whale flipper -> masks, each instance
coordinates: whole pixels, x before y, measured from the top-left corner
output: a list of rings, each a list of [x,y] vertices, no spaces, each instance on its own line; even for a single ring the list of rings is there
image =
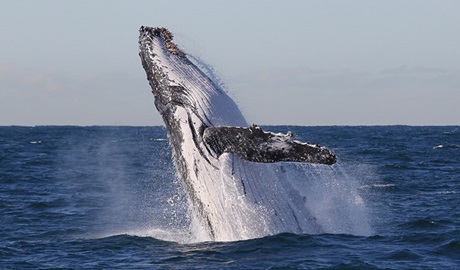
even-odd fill
[[[268,163],[285,161],[286,162],[301,162],[323,164],[331,165],[336,163],[336,157],[334,153],[325,147],[321,147],[318,145],[300,142],[292,139],[292,134],[286,134],[266,132],[259,127],[253,125],[249,127],[239,127],[219,126],[209,127],[204,130],[203,139],[206,144],[212,151],[218,157],[224,153],[234,153],[242,159],[254,162]]]

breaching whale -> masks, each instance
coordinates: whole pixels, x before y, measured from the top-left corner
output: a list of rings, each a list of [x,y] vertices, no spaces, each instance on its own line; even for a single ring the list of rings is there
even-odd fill
[[[142,26],[139,31],[139,54],[154,96],[154,104],[164,120],[178,176],[184,188],[193,211],[194,224],[206,240],[228,241],[253,238],[284,232],[303,233],[321,233],[321,226],[317,224],[305,205],[305,199],[287,182],[283,162],[303,162],[333,165],[336,161],[336,155],[326,147],[294,140],[292,134],[286,134],[267,132],[255,125],[249,126],[234,101],[202,70],[180,49],[172,42],[173,36],[167,29],[160,27],[148,27]]]

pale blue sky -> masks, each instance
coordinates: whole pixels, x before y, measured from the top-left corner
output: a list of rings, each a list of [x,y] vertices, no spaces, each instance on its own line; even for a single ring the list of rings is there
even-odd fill
[[[0,125],[162,125],[162,120],[153,105],[153,98],[138,56],[138,28],[142,25],[167,27],[172,31],[179,47],[211,64],[223,80],[231,97],[235,99],[249,122],[260,124],[321,125],[385,125],[390,124],[433,125],[460,124],[460,0],[425,1],[421,0],[375,1],[366,0],[308,1],[85,1],[42,0],[38,1],[0,0]]]

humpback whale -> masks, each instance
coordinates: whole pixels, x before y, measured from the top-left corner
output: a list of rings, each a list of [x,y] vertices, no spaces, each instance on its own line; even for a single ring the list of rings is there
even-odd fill
[[[199,65],[173,42],[173,35],[164,27],[150,27],[142,26],[139,30],[139,55],[154,97],[154,104],[161,115],[166,128],[178,177],[186,193],[193,212],[194,223],[206,240],[229,241],[261,237],[282,232],[305,233],[320,233],[322,229],[305,205],[305,200],[295,188],[286,181],[287,176],[283,166],[283,162],[301,162],[332,165],[336,162],[336,155],[330,150],[315,144],[294,140],[291,133],[284,134],[265,131],[256,125],[249,126],[235,103],[217,83],[213,81]]]

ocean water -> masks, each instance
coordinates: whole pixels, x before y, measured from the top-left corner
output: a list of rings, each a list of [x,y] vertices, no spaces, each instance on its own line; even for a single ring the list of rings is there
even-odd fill
[[[190,228],[190,220],[186,198],[176,178],[165,130],[161,127],[91,127],[57,126],[17,127],[0,127],[0,269],[460,269],[460,126],[415,127],[411,126],[337,126],[323,127],[273,126],[265,128],[274,131],[291,131],[300,139],[322,144],[335,151],[339,162],[333,166],[335,185],[318,188],[329,176],[316,167],[298,165],[305,171],[303,188],[313,188],[312,196],[320,200],[315,209],[327,208],[331,229],[326,234],[302,235],[287,233],[260,238],[231,242],[201,242]],[[338,203],[334,205],[334,196],[350,197],[353,193],[365,207],[366,216],[354,215],[350,205]],[[346,212],[357,223],[367,223],[361,233],[340,229],[342,216]]]

